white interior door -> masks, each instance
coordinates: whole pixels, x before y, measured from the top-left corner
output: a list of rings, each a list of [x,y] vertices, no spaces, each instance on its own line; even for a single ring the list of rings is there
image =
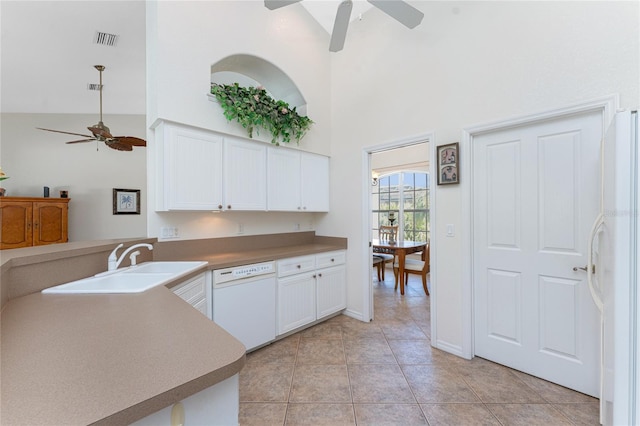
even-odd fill
[[[592,224],[600,211],[600,144],[603,134],[601,112],[590,112],[494,131],[473,137],[474,176],[473,183],[473,286],[475,355],[480,356],[593,396],[599,396],[600,370],[600,315],[588,289],[586,271],[572,269],[587,265],[588,238]]]

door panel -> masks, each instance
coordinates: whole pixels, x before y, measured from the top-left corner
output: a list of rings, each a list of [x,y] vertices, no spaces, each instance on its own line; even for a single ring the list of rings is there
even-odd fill
[[[600,142],[602,135],[602,121],[599,111],[490,132],[473,138],[474,170],[474,224],[474,312],[475,354],[556,383],[596,396],[599,392],[599,313],[591,298],[584,270],[573,271],[573,267],[587,265],[587,241],[591,225],[598,214],[600,206]]]

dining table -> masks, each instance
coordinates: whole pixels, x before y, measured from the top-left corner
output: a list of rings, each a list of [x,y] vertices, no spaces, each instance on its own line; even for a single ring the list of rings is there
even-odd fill
[[[400,291],[401,295],[404,295],[404,288],[405,284],[404,280],[405,276],[404,271],[406,255],[411,253],[422,252],[426,251],[426,242],[423,242],[404,240],[392,242],[383,240],[374,239],[372,242],[373,252],[376,253],[383,253],[392,254],[397,257],[398,263],[398,279],[400,287]]]

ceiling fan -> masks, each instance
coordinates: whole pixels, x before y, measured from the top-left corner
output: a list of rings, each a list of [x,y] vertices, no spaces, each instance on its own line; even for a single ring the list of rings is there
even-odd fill
[[[366,0],[372,5],[401,23],[411,29],[420,24],[424,16],[422,12],[402,0]],[[345,41],[353,4],[353,0],[345,0],[339,3],[331,36],[329,51],[333,52],[337,52],[343,49]],[[265,5],[268,9],[273,10],[299,2],[302,0],[264,0]]]
[[[100,72],[100,83],[99,87],[100,95],[100,119],[98,124],[88,127],[88,129],[93,135],[88,135],[70,132],[41,128],[36,128],[41,130],[72,135],[85,137],[87,139],[83,139],[66,142],[68,144],[96,141],[103,142],[110,148],[122,151],[132,151],[132,146],[146,146],[146,141],[137,137],[125,136],[113,136],[110,131],[110,129],[102,122],[102,73],[106,67],[102,65],[95,65],[94,67]]]

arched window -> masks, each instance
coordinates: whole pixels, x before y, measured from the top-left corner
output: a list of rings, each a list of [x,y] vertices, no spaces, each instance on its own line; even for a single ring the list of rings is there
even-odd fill
[[[430,237],[430,206],[429,202],[430,178],[429,173],[404,171],[387,175],[380,176],[377,181],[377,185],[372,186],[372,215],[373,237],[378,239],[378,230],[380,225],[390,225],[389,213],[394,212],[395,218],[394,224],[400,226],[399,238],[412,241],[428,241]]]

